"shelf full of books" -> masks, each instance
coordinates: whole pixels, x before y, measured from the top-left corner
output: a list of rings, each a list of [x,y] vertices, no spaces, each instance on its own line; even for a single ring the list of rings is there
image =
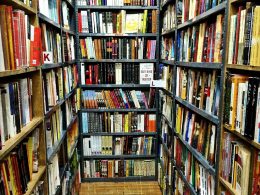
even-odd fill
[[[221,149],[223,153],[220,173],[223,194],[255,194],[259,193],[259,179],[257,175],[259,175],[259,146],[260,102],[259,61],[257,57],[259,53],[257,49],[258,43],[254,41],[259,37],[259,23],[258,19],[260,11],[260,7],[257,1],[248,2],[234,1],[229,2],[229,16],[228,14],[229,27],[227,33],[227,45],[225,95],[225,99],[223,117],[222,144]],[[238,158],[233,157],[238,155]],[[239,162],[237,159],[242,159]]]
[[[157,127],[156,90],[150,88],[150,82],[156,77],[158,62],[158,30],[159,8],[157,0],[149,0],[140,2],[134,1],[110,1],[102,2],[84,1],[77,1],[76,9],[77,15],[77,39],[79,73],[81,93],[80,112],[80,131],[81,173],[82,181],[113,181],[136,180],[142,179],[149,180],[155,180],[157,175]]]
[[[172,127],[172,135],[174,138],[171,143],[172,155],[171,163],[174,168],[171,175],[175,176],[172,183],[173,188],[181,194],[186,192],[192,194],[207,192],[211,194],[217,193],[219,180],[220,144],[222,115],[223,89],[224,77],[225,71],[224,67],[225,61],[226,36],[227,14],[227,2],[223,1],[215,1],[201,2],[185,0],[183,1],[162,1],[161,18],[162,23],[161,30],[161,50],[160,61],[163,67],[167,67],[172,70],[171,82],[173,83],[171,90],[173,95],[171,105],[172,118],[171,123],[168,127],[163,122],[161,127],[166,130]],[[169,102],[169,98],[161,102]],[[169,119],[165,121],[169,124]]]

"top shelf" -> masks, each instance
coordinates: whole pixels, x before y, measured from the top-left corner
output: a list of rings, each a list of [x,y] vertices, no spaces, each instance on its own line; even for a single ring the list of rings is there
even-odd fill
[[[38,16],[40,20],[44,21],[44,22],[49,24],[50,25],[51,25],[56,28],[59,29],[61,28],[61,25],[57,23],[51,19],[44,15],[40,13],[38,13]]]
[[[35,11],[37,10],[27,5],[21,1],[19,0],[1,0],[1,3],[8,5],[12,5],[14,7],[12,8],[20,9],[24,11],[25,11],[26,14],[34,15],[38,12]]]
[[[16,70],[8,70],[0,72],[0,78],[14,76],[22,74],[26,74],[29,73],[34,72],[40,69],[39,65],[38,67],[31,67],[23,68]]]
[[[246,71],[253,71],[260,72],[260,66],[243,65],[232,64],[228,64],[227,63],[226,68],[231,69],[241,70]]]
[[[226,8],[227,3],[226,1],[222,3],[207,11],[199,15],[194,18],[183,23],[179,25],[178,25],[177,29],[180,29],[188,27],[200,22],[201,21],[206,19],[213,15],[214,15],[222,11]]]
[[[87,9],[98,10],[154,10],[158,9],[158,6],[100,6],[89,5],[85,6],[78,6],[78,9],[81,10]]]

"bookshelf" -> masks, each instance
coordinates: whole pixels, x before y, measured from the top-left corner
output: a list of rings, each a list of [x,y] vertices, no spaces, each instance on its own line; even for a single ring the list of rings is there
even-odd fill
[[[55,7],[51,8],[47,5],[43,4],[39,4],[38,15],[39,24],[42,29],[43,35],[45,39],[43,39],[43,52],[51,53],[51,59],[43,63],[41,68],[43,83],[42,89],[44,94],[44,127],[46,135],[46,143],[45,145],[47,149],[46,156],[47,162],[46,171],[48,174],[48,194],[57,194],[64,193],[68,194],[72,193],[79,193],[79,183],[78,170],[78,166],[72,167],[73,162],[72,160],[74,156],[77,156],[77,149],[78,139],[77,134],[78,130],[77,101],[77,87],[78,83],[77,78],[76,53],[74,48],[76,35],[75,32],[75,2],[70,0],[61,0],[59,1],[54,1]],[[51,41],[52,48],[48,45]],[[54,170],[58,167],[58,171]],[[54,173],[58,173],[55,177]],[[46,14],[46,7],[48,8]]]
[[[76,7],[77,22],[76,42],[78,50],[77,51],[77,63],[80,68],[79,73],[80,83],[79,87],[81,91],[81,100],[86,102],[85,91],[93,91],[97,92],[106,91],[111,94],[118,90],[123,90],[123,93],[127,93],[132,90],[140,91],[146,93],[150,91],[150,84],[142,84],[133,81],[126,83],[122,79],[122,83],[118,83],[106,81],[99,83],[86,83],[85,71],[89,71],[88,66],[97,64],[100,69],[103,65],[111,67],[119,63],[126,68],[135,67],[139,67],[141,63],[152,63],[154,71],[154,78],[158,77],[157,76],[159,62],[158,57],[159,53],[158,50],[159,36],[158,32],[159,28],[158,23],[152,25],[156,25],[156,32],[145,31],[131,33],[124,31],[123,27],[119,27],[120,30],[108,32],[108,29],[102,29],[99,22],[95,23],[88,21],[87,31],[82,30],[83,21],[86,13],[88,14],[87,18],[96,17],[103,18],[102,21],[105,26],[108,24],[109,16],[104,18],[105,14],[117,14],[120,18],[119,14],[125,12],[126,16],[121,17],[126,17],[130,14],[141,14],[147,11],[149,14],[156,11],[155,17],[158,22],[159,18],[159,1],[154,1],[156,2],[155,6],[135,6],[131,5],[127,6],[89,5],[81,5],[79,0],[79,3]],[[109,131],[104,132],[106,127],[103,126],[93,132],[84,132],[85,121],[86,121],[85,117],[98,116],[103,116],[112,115],[113,117],[122,116],[132,117],[131,114],[136,114],[136,116],[153,115],[157,116],[157,106],[146,108],[134,108],[136,107],[126,108],[113,107],[107,108],[94,108],[86,107],[81,102],[81,106],[79,114],[80,132],[79,141],[81,158],[80,162],[81,168],[81,174],[82,182],[95,182],[118,181],[156,180],[157,176],[157,139],[158,135],[157,131],[153,132],[141,131],[131,131],[130,129],[126,132]],[[82,40],[86,40],[90,38],[94,41],[113,39],[118,40],[154,40],[156,41],[156,53],[154,58],[146,59],[145,52],[141,58],[133,57],[125,58],[117,57],[117,59],[113,59],[105,56],[94,58],[84,58],[81,56],[82,52]],[[115,148],[113,148],[113,153],[109,155],[94,154],[90,155],[84,155],[84,149],[85,151],[84,142],[87,139],[94,138],[96,137],[111,137],[114,144],[117,139],[139,139],[147,137],[155,140],[153,143],[153,153],[149,154],[130,154],[122,153],[119,155],[115,155]],[[103,162],[113,164],[114,167],[116,163],[125,162],[130,168],[130,164],[138,166],[139,162],[151,161],[154,173],[152,175],[140,176],[132,174],[112,177],[104,176],[103,177],[87,175],[86,171],[87,167],[92,167],[91,171],[93,171],[93,164],[96,163],[96,165]],[[117,24],[114,20],[113,25]],[[89,29],[93,27],[92,31]],[[97,28],[95,32],[93,31]]]
[[[199,72],[206,71],[208,75],[217,73],[220,85],[219,90],[221,99],[217,100],[221,103],[223,102],[224,87],[223,89],[225,70],[225,54],[217,60],[212,61],[208,60],[200,61],[197,58],[193,59],[194,55],[193,51],[190,45],[194,38],[192,34],[195,28],[208,21],[216,21],[217,15],[222,14],[223,22],[223,31],[226,32],[228,8],[227,0],[206,10],[200,10],[200,13],[190,12],[191,8],[182,8],[184,1],[177,1],[167,0],[161,2],[161,19],[162,23],[161,40],[161,53],[160,64],[174,68],[173,81],[173,89],[171,93],[173,94],[173,104],[172,108],[173,118],[171,125],[168,126],[172,128],[172,132],[174,137],[172,145],[173,154],[171,160],[173,168],[172,173],[173,177],[172,188],[174,192],[185,193],[178,190],[186,190],[186,193],[197,194],[200,188],[199,184],[195,185],[192,181],[188,179],[184,169],[193,171],[183,164],[186,160],[187,156],[183,156],[180,162],[176,162],[180,148],[176,145],[181,145],[184,151],[182,155],[187,151],[192,159],[196,161],[195,165],[191,162],[187,161],[191,166],[196,166],[196,163],[204,169],[206,173],[212,176],[215,181],[215,185],[210,187],[215,189],[217,194],[219,187],[219,166],[220,146],[222,123],[222,109],[220,105],[217,116],[208,108],[195,104],[188,92],[188,85],[196,81],[191,78]],[[186,132],[187,120],[197,120],[204,121],[212,127],[216,128],[215,133],[215,147],[214,155],[216,156],[214,164],[209,163],[205,156],[199,148],[191,144],[194,140]],[[222,52],[225,53],[226,49],[226,33],[223,33]],[[179,86],[183,85],[182,81],[187,78],[187,86],[185,82],[184,84],[187,88],[187,92],[182,90]],[[185,41],[185,36],[190,37],[190,42]],[[179,189],[179,185],[183,185],[183,189]],[[179,77],[186,73],[186,77]],[[190,121],[189,125],[195,123]],[[201,129],[199,134],[203,133]],[[187,119],[189,116],[193,118]],[[206,142],[204,147],[207,147]],[[187,54],[188,49],[190,53]],[[199,172],[195,174],[201,174]]]
[[[230,156],[223,158],[220,164],[220,172],[219,172],[221,192],[224,192],[232,194],[238,194],[242,193],[253,194],[258,193],[257,191],[259,179],[255,178],[259,173],[258,168],[259,164],[257,157],[259,154],[259,143],[257,137],[257,133],[258,129],[253,129],[250,127],[243,127],[249,123],[253,125],[259,120],[259,114],[257,111],[258,108],[256,104],[256,110],[253,108],[247,106],[250,98],[254,99],[254,97],[250,95],[250,89],[247,87],[244,93],[247,97],[245,111],[241,116],[245,116],[245,118],[240,119],[238,115],[240,108],[236,105],[242,100],[233,98],[237,103],[228,102],[229,98],[229,93],[231,90],[233,94],[239,93],[230,89],[230,83],[234,85],[234,79],[239,74],[246,77],[245,81],[241,80],[237,81],[237,85],[245,85],[246,87],[251,85],[250,80],[252,78],[259,77],[259,65],[254,56],[258,54],[259,52],[253,49],[249,51],[249,59],[246,58],[247,54],[245,42],[247,39],[245,33],[251,34],[252,32],[247,32],[249,23],[257,27],[257,23],[252,16],[246,20],[243,18],[249,13],[252,8],[250,4],[260,7],[257,1],[247,1],[233,0],[228,2],[228,21],[226,53],[225,66],[225,75],[226,79],[225,84],[225,100],[222,105],[224,108],[223,126],[221,130],[222,137],[221,138],[222,142],[221,145],[223,153],[230,152],[231,156],[234,153],[233,148],[238,147],[243,151],[247,152],[247,157],[245,160],[245,154],[241,155],[239,154],[243,159],[242,163],[247,174],[243,173],[241,177],[244,178],[241,180],[247,180],[246,184],[239,189],[230,179],[236,176],[237,172],[229,169],[225,162],[231,159]],[[234,125],[232,114],[228,115],[227,105],[233,106],[230,108],[234,108],[236,116],[235,120],[238,125]],[[233,146],[225,151],[224,147],[228,146],[227,141],[228,138],[233,145],[236,141],[240,146]],[[240,36],[245,36],[245,40],[241,41],[237,40]],[[244,129],[250,129],[253,135],[249,135]],[[249,122],[246,120],[251,118],[256,121]],[[250,43],[250,47],[254,48],[256,46],[252,43]],[[229,172],[229,178],[227,178],[225,172]],[[259,96],[257,96],[256,102],[259,103]],[[255,113],[257,114],[255,116],[247,114]],[[238,44],[242,45],[242,47],[238,48]],[[237,29],[235,34],[233,29]],[[252,38],[257,35],[252,34]],[[235,27],[234,26],[234,21],[236,22]],[[244,27],[244,31],[240,28]],[[233,161],[235,165],[237,161]],[[241,49],[242,48],[243,50],[241,54]],[[257,8],[253,9],[257,11]],[[234,39],[234,45],[232,42]],[[234,51],[231,51],[233,47]],[[257,13],[253,16],[257,15]]]
[[[42,88],[41,71],[40,67],[33,67],[30,60],[30,52],[25,50],[33,45],[25,45],[23,53],[20,57],[16,56],[18,50],[14,49],[15,45],[11,41],[19,32],[25,29],[19,24],[12,26],[12,20],[7,19],[7,17],[13,17],[14,20],[20,14],[21,20],[23,19],[27,26],[37,26],[37,6],[35,1],[30,5],[17,0],[4,0],[0,2],[1,16],[1,22],[0,27],[2,34],[0,34],[1,40],[1,57],[0,62],[2,68],[0,72],[1,98],[0,104],[1,110],[1,150],[0,148],[1,172],[2,176],[7,170],[12,176],[3,175],[3,178],[13,182],[11,186],[6,183],[2,183],[2,189],[9,193],[10,188],[22,194],[31,194],[41,181],[41,187],[44,193],[47,193],[48,186],[47,185],[46,159],[45,136],[43,125],[43,105],[40,97],[42,97]],[[19,63],[22,55],[27,55],[22,65]],[[6,34],[16,28],[20,28],[15,33]],[[24,34],[25,41],[29,40],[25,30]],[[15,44],[21,43],[21,39],[17,39]],[[11,56],[9,59],[17,59],[17,61],[8,60],[7,56]],[[13,179],[18,175],[22,175],[22,178]],[[36,167],[32,167],[33,163],[37,163]],[[30,160],[34,154],[36,158]],[[9,49],[5,48],[7,43]],[[2,41],[8,38],[7,42]],[[25,21],[25,17],[27,17],[28,21]],[[4,169],[5,165],[8,169]],[[10,125],[11,120],[13,125]],[[4,27],[7,23],[8,25]]]

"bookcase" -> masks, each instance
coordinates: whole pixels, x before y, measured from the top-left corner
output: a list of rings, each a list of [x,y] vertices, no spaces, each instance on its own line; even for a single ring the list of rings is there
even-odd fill
[[[78,127],[78,98],[77,94],[78,78],[78,70],[76,62],[75,41],[76,36],[75,29],[75,2],[70,0],[48,1],[39,1],[38,14],[39,26],[41,27],[42,39],[43,64],[41,67],[41,78],[43,81],[42,87],[43,91],[44,117],[44,127],[46,135],[46,153],[48,184],[48,194],[79,194],[79,183],[80,179],[78,161],[77,148],[79,132]]]
[[[148,73],[149,79],[157,78],[159,60],[159,36],[158,32],[159,28],[158,24],[159,18],[159,1],[143,1],[142,5],[132,1],[115,1],[99,2],[79,1],[76,6],[77,24],[76,36],[77,52],[77,63],[80,68],[79,72],[81,96],[80,117],[80,136],[81,172],[82,182],[115,181],[157,180],[157,143],[158,134],[156,120],[158,113],[157,105],[155,100],[158,94],[158,90],[150,89],[149,81],[142,81],[140,74]],[[140,148],[138,150],[137,144],[142,145],[144,149]],[[149,54],[145,52],[145,48],[149,49]],[[141,69],[146,71],[141,72]]]
[[[186,193],[194,194],[206,192],[218,195],[219,183],[220,144],[221,136],[223,107],[219,106],[223,103],[225,69],[226,35],[226,29],[228,9],[228,5],[226,1],[209,1],[197,5],[195,1],[174,1],[168,0],[162,1],[161,14],[161,54],[160,63],[164,66],[172,67],[174,73],[172,77],[173,83],[172,93],[166,92],[173,98],[172,113],[172,122],[168,125],[173,136],[173,141],[171,144],[171,163],[167,164],[172,168],[166,177],[172,179],[172,189],[177,193]],[[207,181],[205,185],[201,185],[203,181]]]
[[[257,43],[253,41],[259,38],[259,33],[255,30],[259,28],[259,21],[255,18],[259,17],[259,2],[255,1],[235,1],[229,1],[228,10],[227,48],[226,50],[225,69],[226,76],[225,85],[225,93],[223,107],[223,121],[221,149],[223,153],[220,163],[220,172],[219,172],[221,192],[227,194],[259,194],[259,116],[259,62],[256,56],[260,53],[256,49]],[[238,155],[236,159],[233,158],[234,155]],[[239,163],[237,159],[242,159]]]

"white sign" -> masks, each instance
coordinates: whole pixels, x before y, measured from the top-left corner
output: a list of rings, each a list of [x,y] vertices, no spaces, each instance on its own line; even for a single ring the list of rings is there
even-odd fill
[[[44,64],[48,64],[53,63],[53,56],[52,52],[43,52],[43,62]]]

